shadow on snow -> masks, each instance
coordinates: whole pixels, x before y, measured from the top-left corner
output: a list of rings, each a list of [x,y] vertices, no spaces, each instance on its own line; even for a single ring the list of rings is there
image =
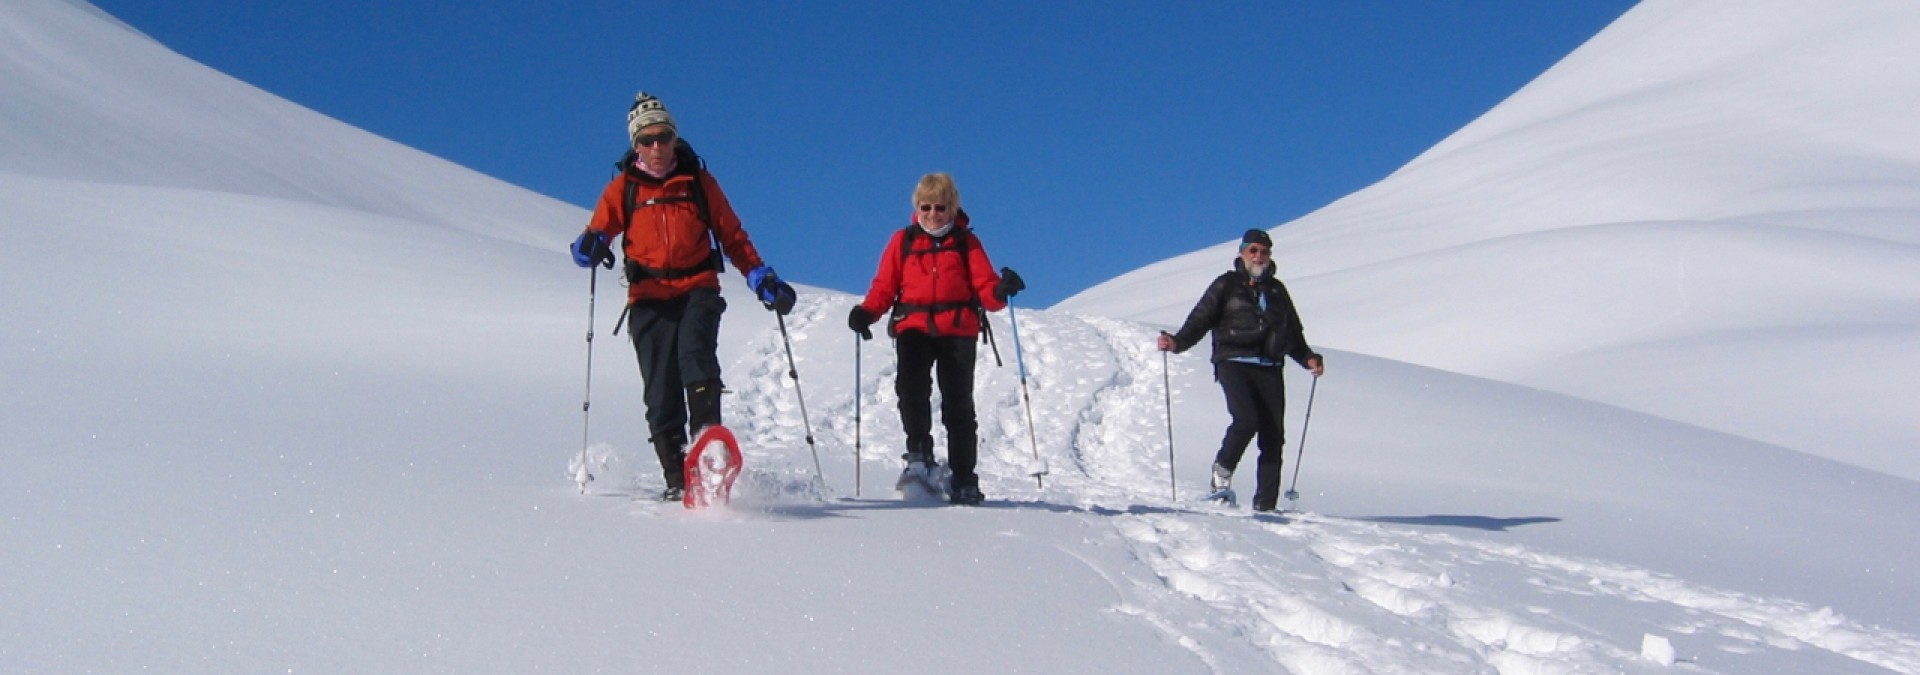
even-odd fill
[[[1542,516],[1507,518],[1467,515],[1434,514],[1423,516],[1384,516],[1350,517],[1344,519],[1357,521],[1395,524],[1465,528],[1503,532],[1519,526],[1561,522],[1562,518]]]

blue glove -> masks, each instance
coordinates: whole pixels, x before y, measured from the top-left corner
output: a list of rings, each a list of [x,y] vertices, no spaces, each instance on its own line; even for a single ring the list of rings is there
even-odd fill
[[[754,293],[764,306],[782,316],[788,314],[792,309],[796,300],[794,289],[779,278],[770,266],[763,265],[748,272],[747,280]]]
[[[575,264],[583,268],[591,268],[596,264],[600,264],[611,270],[615,261],[607,236],[589,231],[583,233],[570,247]]]

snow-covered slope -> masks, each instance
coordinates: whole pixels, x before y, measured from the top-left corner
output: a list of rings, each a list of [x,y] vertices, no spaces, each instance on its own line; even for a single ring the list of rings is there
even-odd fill
[[[1920,26],[1920,4],[1901,2],[1761,2],[1651,2],[1638,6],[1517,94],[1377,184],[1273,231],[1281,270],[1302,306],[1311,338],[1324,345],[1548,389],[1623,406],[1911,478],[1920,478],[1920,426],[1912,412],[1920,390],[1920,239],[1920,123],[1920,55],[1910,43]],[[1172,285],[1197,291],[1231,259],[1228,244],[1151,265],[1066,300],[1059,308],[1162,323],[1179,322],[1192,301],[1139,302],[1143,292]]]
[[[1293,370],[1289,431],[1299,435],[1310,390],[1313,420],[1298,485],[1309,513],[1262,517],[1193,503],[1225,418],[1203,357],[1152,352],[1153,325],[1052,310],[1018,314],[1035,431],[1031,434],[1007,316],[995,316],[1005,368],[983,353],[978,388],[987,506],[969,509],[895,499],[889,490],[901,445],[887,344],[857,345],[840,322],[852,297],[808,288],[787,324],[811,419],[802,421],[780,331],[730,276],[722,358],[732,392],[724,406],[749,455],[734,509],[696,514],[658,504],[631,353],[610,331],[621,288],[599,277],[589,448],[581,445],[588,278],[560,250],[586,214],[368,136],[192,64],[87,7],[58,0],[0,4],[0,254],[0,672],[10,672],[858,672],[909,667],[924,672],[1660,672],[1920,672],[1919,555],[1908,531],[1920,514],[1916,483],[1599,403],[1339,349],[1319,385]],[[123,88],[160,115],[117,115],[111,92]],[[582,497],[566,469],[583,453],[599,477]],[[130,139],[145,155],[96,151],[87,137]],[[1183,286],[1136,296],[1141,307],[1187,301]],[[1037,452],[1053,468],[1043,489],[1023,473]]]
[[[528,245],[549,246],[542,223],[574,218],[573,209],[556,201],[535,199],[499,181],[368,134],[285,101],[180,56],[82,2],[14,2],[0,18],[0,34],[8,35],[8,47],[0,53],[0,69],[9,74],[6,102],[0,108],[0,171],[59,179],[228,193],[299,202],[437,225]],[[464,111],[447,111],[447,124],[458,125]],[[271,218],[255,224],[262,229],[278,229]]]

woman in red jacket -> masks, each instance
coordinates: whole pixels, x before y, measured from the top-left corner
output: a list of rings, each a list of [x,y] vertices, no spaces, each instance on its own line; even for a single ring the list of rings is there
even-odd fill
[[[970,231],[953,178],[944,172],[922,176],[913,194],[913,223],[893,235],[880,259],[879,267],[865,300],[850,311],[849,328],[870,339],[870,325],[891,310],[888,332],[896,340],[898,407],[906,437],[906,472],[926,479],[935,474],[930,399],[936,373],[942,397],[942,423],[946,429],[951,480],[948,492],[951,503],[974,506],[983,500],[977,477],[977,425],[973,397],[973,377],[984,312],[1000,310],[1025,284],[1010,268],[997,273],[977,237]]]
[[[629,297],[626,314],[642,377],[650,440],[660,461],[666,485],[662,500],[681,501],[684,487],[684,453],[690,429],[696,433],[706,426],[721,424],[721,371],[717,356],[718,329],[726,304],[720,293],[721,254],[745,274],[751,288],[766,307],[783,315],[792,309],[795,292],[764,263],[716,180],[677,131],[677,124],[658,98],[640,91],[628,114],[628,132],[634,149],[617,167],[619,174],[606,185],[586,229],[571,247],[576,265],[614,265],[612,239],[619,236]]]

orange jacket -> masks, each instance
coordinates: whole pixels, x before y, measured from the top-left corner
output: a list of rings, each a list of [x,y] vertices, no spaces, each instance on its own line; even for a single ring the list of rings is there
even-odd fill
[[[708,233],[710,227],[726,257],[743,276],[764,263],[716,180],[704,169],[688,147],[681,146],[676,170],[664,179],[657,179],[631,166],[610,181],[598,201],[588,228],[610,238],[625,235],[621,248],[626,259],[645,268],[659,270],[685,270],[707,265],[712,247]],[[696,288],[718,288],[718,274],[710,267],[680,278],[644,278],[629,285],[629,301],[670,299],[682,296]],[[691,191],[694,180],[701,180],[711,222],[703,222]],[[637,183],[634,214],[623,214],[627,180]]]
[[[993,290],[1001,281],[979,240],[969,229],[967,214],[963,211],[957,214],[953,230],[938,240],[922,231],[912,237],[911,249],[903,256],[901,249],[907,230],[896,230],[881,257],[876,275],[861,307],[876,317],[882,317],[899,302],[899,321],[890,327],[893,334],[915,330],[934,336],[977,336],[980,331],[979,318],[971,307],[976,299],[984,309],[996,312],[1007,304],[994,296]],[[960,249],[964,238],[967,257],[963,262]]]

